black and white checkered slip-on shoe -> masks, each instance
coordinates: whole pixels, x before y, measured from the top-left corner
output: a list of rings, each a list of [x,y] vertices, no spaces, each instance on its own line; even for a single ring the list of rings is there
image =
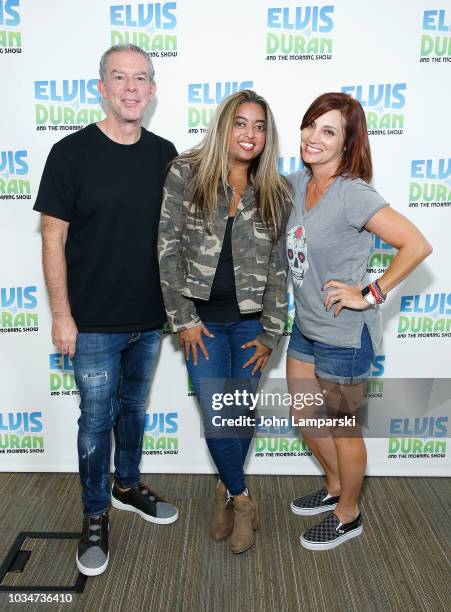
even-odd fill
[[[333,510],[335,509],[339,500],[339,496],[331,496],[325,487],[315,492],[295,499],[291,503],[291,508],[292,512],[298,515],[314,515]]]
[[[299,539],[303,547],[310,550],[326,550],[334,548],[346,541],[362,534],[363,530],[361,513],[352,521],[345,524],[341,523],[338,517],[332,513],[318,524],[305,531]]]

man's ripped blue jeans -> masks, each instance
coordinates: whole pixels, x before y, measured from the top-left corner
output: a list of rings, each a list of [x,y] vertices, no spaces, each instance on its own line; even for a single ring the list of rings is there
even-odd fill
[[[114,478],[120,487],[125,488],[139,484],[139,464],[141,460],[146,408],[154,363],[160,347],[161,330],[143,332],[117,333],[78,333],[76,351],[73,361],[76,382],[80,392],[80,412],[78,438],[79,469],[81,482],[84,512],[86,516],[99,514],[107,510],[110,502],[110,488],[109,481],[112,434],[114,429],[115,443],[114,463],[115,467]]]

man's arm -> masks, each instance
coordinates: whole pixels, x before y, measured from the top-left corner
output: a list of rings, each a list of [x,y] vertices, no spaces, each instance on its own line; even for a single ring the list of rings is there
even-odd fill
[[[52,317],[52,340],[55,346],[63,353],[67,354],[72,358],[75,354],[75,347],[78,330],[71,313],[67,287],[67,274],[65,254],[65,246],[69,223],[47,214],[41,214],[42,249],[43,267],[50,302]]]

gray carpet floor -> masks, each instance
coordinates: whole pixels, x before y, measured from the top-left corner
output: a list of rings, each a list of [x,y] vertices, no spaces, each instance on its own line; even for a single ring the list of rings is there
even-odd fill
[[[209,518],[215,484],[214,477],[203,475],[160,475],[143,475],[143,481],[178,505],[180,518],[175,524],[164,526],[150,525],[136,515],[112,509],[110,515],[110,564],[104,575],[88,579],[83,595],[74,594],[72,603],[9,603],[7,594],[0,593],[0,610],[22,611],[153,612],[227,612],[356,611],[437,612],[450,610],[449,575],[450,512],[451,489],[449,478],[366,478],[361,503],[364,519],[364,534],[331,551],[311,552],[304,550],[299,543],[299,536],[304,529],[317,521],[318,517],[297,517],[289,509],[289,499],[322,486],[322,478],[314,476],[248,476],[248,484],[260,506],[262,522],[255,546],[243,555],[232,555],[226,542],[216,543],[208,538]],[[0,561],[4,558],[19,531],[81,531],[81,512],[78,476],[73,474],[4,474],[0,475]],[[33,551],[24,572],[7,575],[2,585],[73,584],[77,576],[75,562],[76,540],[48,541],[28,539],[24,548]]]

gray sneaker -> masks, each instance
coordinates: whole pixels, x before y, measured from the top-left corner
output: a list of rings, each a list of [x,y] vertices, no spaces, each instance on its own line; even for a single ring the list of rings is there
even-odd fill
[[[87,576],[95,576],[104,572],[108,564],[109,555],[108,548],[108,535],[109,525],[108,512],[100,515],[84,517],[83,524],[82,537],[79,541],[76,558],[77,567],[81,573]]]
[[[156,493],[141,483],[127,491],[121,491],[114,482],[112,490],[111,503],[113,507],[118,509],[135,512],[145,520],[157,524],[169,524],[175,522],[178,518],[178,512],[176,507],[162,498]]]

